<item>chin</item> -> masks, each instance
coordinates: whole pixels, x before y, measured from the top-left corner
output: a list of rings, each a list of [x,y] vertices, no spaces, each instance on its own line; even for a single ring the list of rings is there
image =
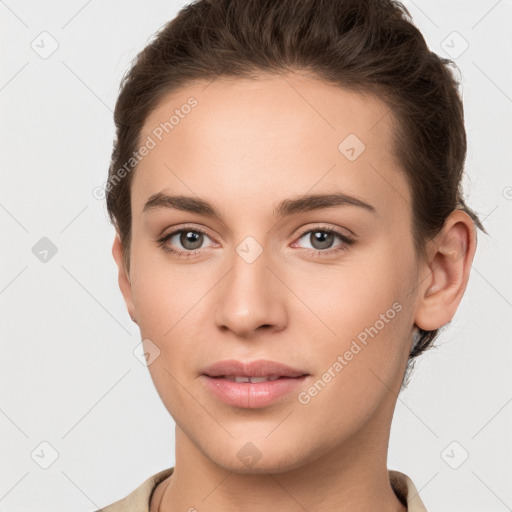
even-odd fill
[[[306,463],[306,456],[299,451],[300,446],[287,446],[283,445],[282,441],[276,438],[277,444],[271,442],[262,435],[261,442],[256,439],[250,441],[247,437],[242,441],[231,440],[229,446],[223,445],[224,446],[217,445],[217,451],[209,454],[205,452],[214,463],[223,468],[234,473],[241,474],[275,474],[287,472],[296,469]]]

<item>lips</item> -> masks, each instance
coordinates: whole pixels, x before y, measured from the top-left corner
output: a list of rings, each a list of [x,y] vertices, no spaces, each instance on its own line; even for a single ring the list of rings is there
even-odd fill
[[[282,377],[295,378],[310,374],[307,371],[291,367],[285,364],[268,360],[259,360],[246,362],[235,360],[220,361],[201,370],[200,373],[210,377],[223,377],[229,380],[234,380],[237,382],[263,382],[266,380],[276,380]]]
[[[211,396],[227,405],[235,408],[252,409],[264,408],[280,402],[282,404],[286,400],[291,400],[294,392],[298,392],[302,388],[308,384],[308,380],[313,377],[305,375],[294,377],[283,376],[271,381],[263,377],[221,377],[223,376],[211,377],[204,374],[199,377],[201,383]],[[262,378],[266,381],[255,382]],[[241,379],[246,382],[236,382]]]

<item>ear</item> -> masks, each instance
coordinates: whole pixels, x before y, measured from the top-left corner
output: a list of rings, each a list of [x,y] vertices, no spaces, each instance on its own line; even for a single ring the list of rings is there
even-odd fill
[[[126,269],[125,262],[123,255],[123,249],[121,241],[117,232],[112,247],[112,253],[115,261],[118,267],[118,280],[119,286],[124,298],[130,316],[135,323],[137,323],[134,314],[135,309],[132,296],[131,284],[130,277]]]
[[[469,215],[461,210],[454,210],[446,220],[442,230],[429,244],[427,251],[428,257],[419,275],[421,280],[419,286],[420,290],[415,315],[415,324],[422,329],[428,331],[438,329],[451,321],[462,299],[469,279],[470,271],[476,249],[476,231],[473,221]]]

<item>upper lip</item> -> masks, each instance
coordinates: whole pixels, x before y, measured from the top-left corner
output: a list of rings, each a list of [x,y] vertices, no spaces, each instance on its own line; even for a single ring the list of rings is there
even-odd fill
[[[233,360],[220,361],[201,370],[201,374],[212,377],[227,376],[259,377],[272,376],[299,377],[305,375],[309,375],[307,372],[293,368],[285,364],[268,360],[260,360],[245,362]]]

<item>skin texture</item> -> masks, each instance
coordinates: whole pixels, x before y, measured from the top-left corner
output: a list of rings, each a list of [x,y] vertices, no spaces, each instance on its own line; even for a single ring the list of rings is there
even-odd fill
[[[430,331],[451,321],[466,288],[476,245],[473,221],[462,211],[452,212],[439,236],[428,244],[428,261],[417,261],[413,246],[411,197],[406,179],[391,151],[392,116],[385,104],[374,98],[343,90],[297,73],[253,79],[196,83],[166,97],[147,118],[140,141],[192,96],[199,102],[138,164],[132,185],[132,237],[129,274],[125,269],[120,239],[114,238],[113,254],[119,269],[119,284],[129,312],[141,331],[142,339],[150,339],[161,352],[148,368],[160,397],[176,423],[176,459],[174,475],[157,486],[150,510],[267,511],[405,511],[390,486],[386,465],[390,425],[416,326]],[[301,404],[295,392],[262,409],[230,407],[211,395],[203,385],[200,369],[222,359],[279,361],[311,374],[301,391],[309,389],[351,346],[352,341],[397,303],[402,307],[307,404]],[[309,193],[331,193],[338,190],[374,205],[376,213],[347,205],[296,214],[277,220],[272,210],[281,200]],[[141,212],[149,196],[162,190],[209,200],[222,214],[223,220],[167,208]],[[188,258],[166,253],[156,239],[183,226],[206,232],[197,254]],[[335,229],[358,242],[334,254],[344,242],[335,235],[330,245],[322,246],[312,238],[320,228]],[[337,147],[352,132],[365,144],[365,150],[352,162]],[[239,255],[236,249],[250,235],[263,250],[251,264]],[[251,442],[262,457],[248,467],[237,453]],[[165,243],[179,250],[192,252],[190,243],[181,244],[179,234]],[[310,254],[311,249],[324,250],[323,254]]]

